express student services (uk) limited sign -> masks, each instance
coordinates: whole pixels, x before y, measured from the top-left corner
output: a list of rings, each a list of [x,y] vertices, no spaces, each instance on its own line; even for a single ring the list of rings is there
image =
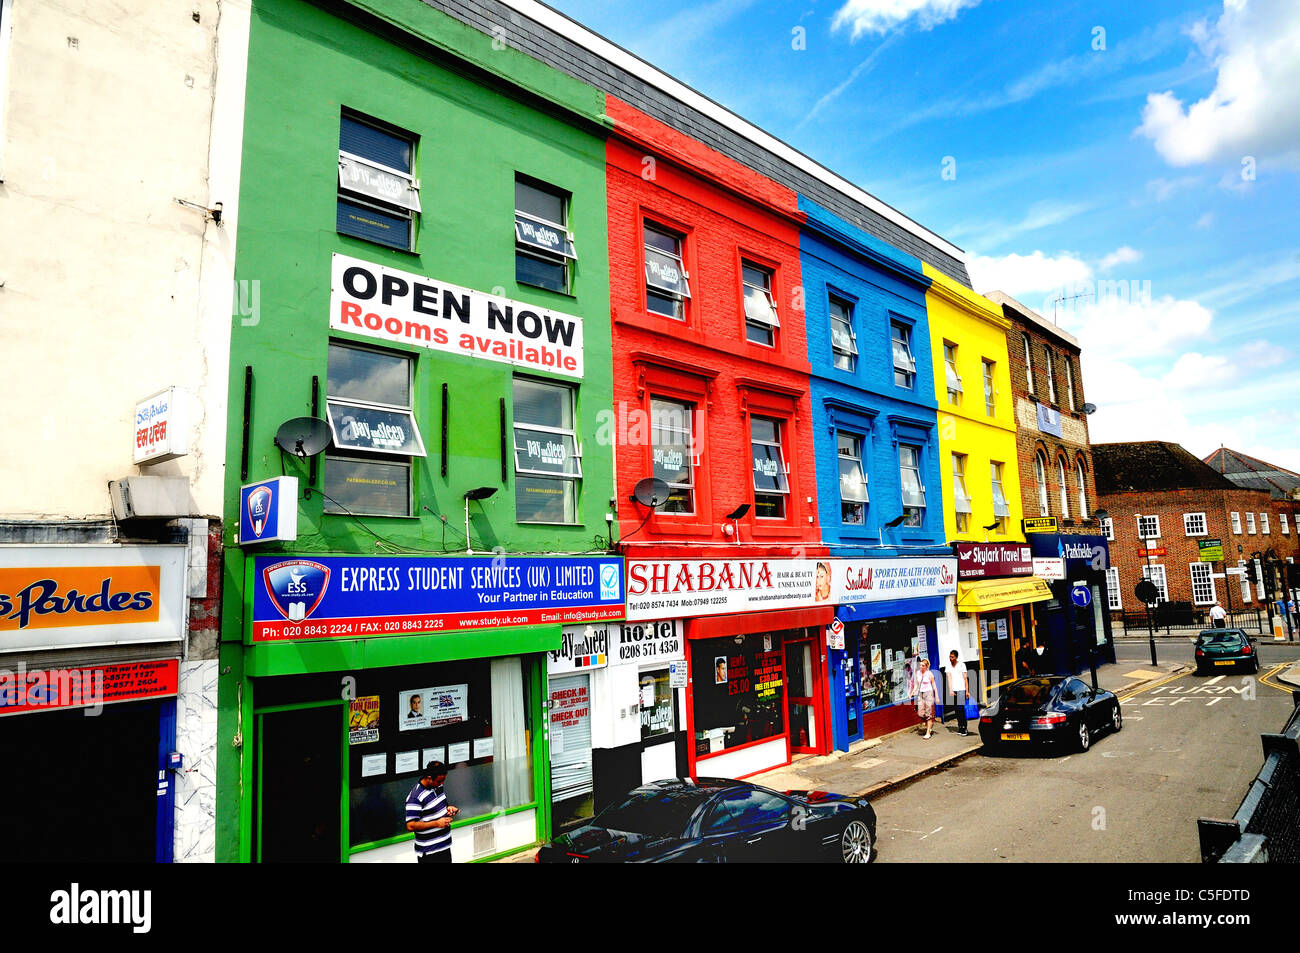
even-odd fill
[[[251,566],[252,615],[251,638],[253,642],[385,636],[518,625],[571,624],[623,618],[622,560],[616,557],[545,558],[304,556],[256,557]]]

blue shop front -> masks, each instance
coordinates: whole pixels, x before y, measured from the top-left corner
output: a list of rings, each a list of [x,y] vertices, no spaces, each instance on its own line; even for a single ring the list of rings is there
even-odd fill
[[[929,659],[932,668],[938,663],[938,626],[944,621],[945,599],[956,592],[956,560],[950,556],[907,556],[830,560],[836,621],[827,632],[827,677],[833,748],[846,751],[853,742],[880,736],[915,723],[916,716],[909,702],[909,683],[921,659]]]
[[[1045,580],[1051,589],[1053,598],[1041,605],[1036,617],[1036,643],[1045,648],[1048,658],[1046,669],[1061,674],[1077,674],[1089,669],[1090,664],[1115,663],[1115,655],[1108,606],[1106,570],[1109,565],[1108,543],[1104,536],[1046,533],[1029,533],[1028,537],[1035,563],[1035,575]]]

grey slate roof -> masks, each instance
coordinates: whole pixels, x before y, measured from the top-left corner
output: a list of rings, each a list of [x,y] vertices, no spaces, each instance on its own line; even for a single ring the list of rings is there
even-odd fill
[[[1092,449],[1097,494],[1138,491],[1154,492],[1198,487],[1231,490],[1239,487],[1178,444],[1158,441],[1147,442],[1092,444]]]
[[[531,20],[497,0],[421,0],[427,4],[491,36],[496,26],[507,44],[571,76],[588,83],[806,197],[872,235],[932,265],[937,270],[969,287],[971,283],[964,261],[940,249],[757,144],[562,35]]]
[[[1300,489],[1300,474],[1266,462],[1240,452],[1222,447],[1205,458],[1205,463],[1239,487],[1268,491],[1274,499],[1292,499]]]

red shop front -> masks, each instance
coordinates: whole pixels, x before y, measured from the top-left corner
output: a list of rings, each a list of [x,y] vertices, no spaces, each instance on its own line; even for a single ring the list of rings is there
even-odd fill
[[[789,763],[796,754],[828,754],[831,745],[829,711],[825,688],[825,628],[834,616],[829,606],[685,619],[689,673],[686,702],[689,771],[691,775],[738,778]]]

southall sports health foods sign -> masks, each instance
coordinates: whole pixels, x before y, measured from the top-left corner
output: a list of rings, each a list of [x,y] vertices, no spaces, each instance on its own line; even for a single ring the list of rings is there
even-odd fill
[[[305,556],[301,557],[259,557],[251,562],[252,620],[250,638],[254,642],[382,636],[535,624],[575,624],[623,618],[622,560],[616,558],[468,557],[460,558]]]
[[[579,317],[336,254],[332,258],[330,328],[392,342],[581,378],[583,374],[583,326]]]

